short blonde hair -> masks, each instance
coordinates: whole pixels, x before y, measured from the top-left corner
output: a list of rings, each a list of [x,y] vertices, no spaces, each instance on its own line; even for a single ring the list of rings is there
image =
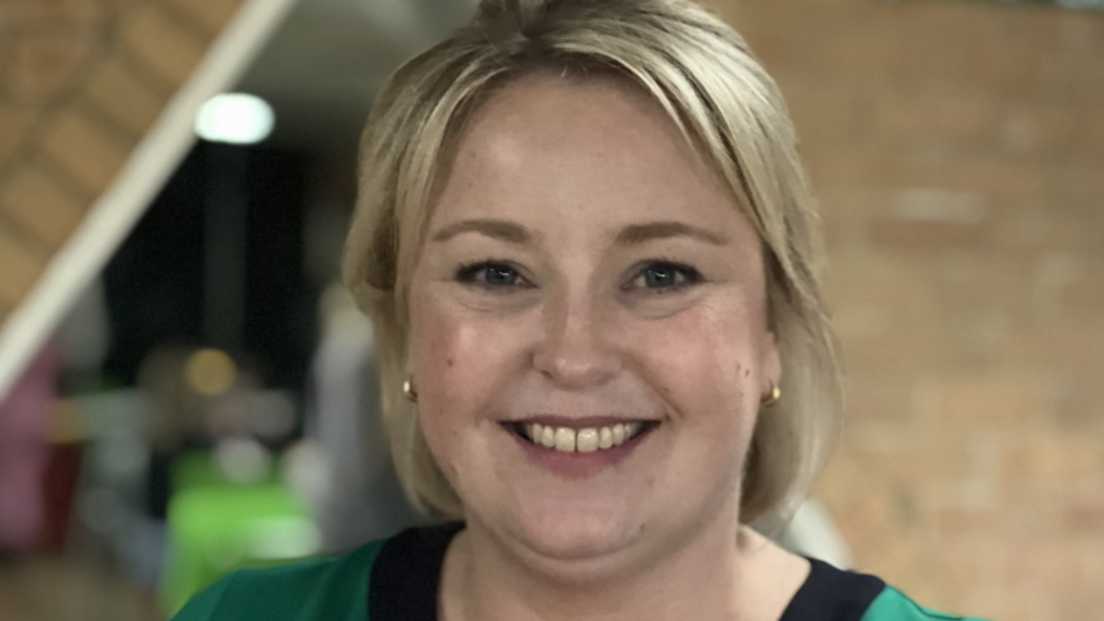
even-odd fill
[[[361,143],[358,198],[344,257],[344,281],[373,322],[380,351],[382,408],[399,477],[416,510],[445,518],[462,518],[463,506],[428,449],[413,406],[403,398],[401,389],[409,324],[406,301],[410,273],[429,218],[434,192],[447,174],[449,156],[467,118],[486,96],[510,80],[539,71],[580,80],[592,75],[614,76],[654,99],[719,176],[734,203],[757,231],[763,245],[770,327],[778,341],[783,367],[784,398],[758,418],[747,459],[741,501],[741,521],[787,518],[803,497],[833,446],[841,419],[840,376],[832,331],[816,276],[822,256],[813,202],[795,148],[794,131],[777,88],[739,35],[712,14],[687,0],[483,0],[473,21],[453,36],[404,64],[385,86],[372,111]]]

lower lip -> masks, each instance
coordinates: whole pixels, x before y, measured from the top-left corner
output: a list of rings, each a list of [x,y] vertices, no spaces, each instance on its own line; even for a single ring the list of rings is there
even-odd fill
[[[532,463],[560,477],[567,479],[586,479],[594,476],[603,470],[614,466],[627,458],[638,445],[655,430],[649,429],[618,446],[589,452],[571,452],[561,451],[537,445],[509,431],[505,430],[518,444]]]

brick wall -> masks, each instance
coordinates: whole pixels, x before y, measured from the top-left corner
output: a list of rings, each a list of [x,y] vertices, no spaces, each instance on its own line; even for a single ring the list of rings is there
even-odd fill
[[[23,298],[50,259],[80,221],[93,201],[107,188],[135,146],[202,57],[205,50],[243,0],[0,0],[0,322]]]
[[[785,90],[802,137],[802,149],[821,197],[830,253],[829,286],[849,368],[849,426],[846,441],[819,486],[865,570],[877,572],[933,606],[1009,621],[1059,621],[1098,618],[1104,604],[1104,352],[1104,15],[959,0],[886,3],[870,0],[713,1],[746,35]],[[17,303],[190,71],[242,0],[0,0],[0,318]]]
[[[787,95],[822,207],[829,248],[829,289],[849,371],[849,426],[845,441],[818,488],[855,550],[860,568],[879,573],[930,605],[1005,621],[1051,621],[1099,618],[1104,607],[1104,262],[1104,14],[970,1],[788,0],[784,2],[716,0],[713,5],[745,34]]]

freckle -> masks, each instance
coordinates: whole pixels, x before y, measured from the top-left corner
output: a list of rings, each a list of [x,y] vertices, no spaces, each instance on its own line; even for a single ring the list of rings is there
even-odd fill
[[[750,375],[750,369],[744,369],[744,375],[745,377],[749,377]]]
[[[447,366],[451,367],[454,365],[454,361],[452,358],[448,358],[447,361]]]

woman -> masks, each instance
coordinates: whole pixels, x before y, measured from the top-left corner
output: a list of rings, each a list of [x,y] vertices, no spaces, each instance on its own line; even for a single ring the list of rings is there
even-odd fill
[[[784,523],[826,455],[840,417],[833,338],[819,290],[811,201],[795,151],[793,131],[775,86],[735,33],[702,9],[682,0],[486,0],[470,26],[403,66],[386,87],[372,114],[363,142],[359,202],[345,256],[346,281],[373,321],[380,340],[384,407],[400,476],[414,505],[446,525],[408,531],[336,559],[233,574],[194,600],[179,619],[359,619],[385,620],[665,619],[843,620],[928,619],[933,617],[877,578],[844,572],[781,550],[747,525]]]

